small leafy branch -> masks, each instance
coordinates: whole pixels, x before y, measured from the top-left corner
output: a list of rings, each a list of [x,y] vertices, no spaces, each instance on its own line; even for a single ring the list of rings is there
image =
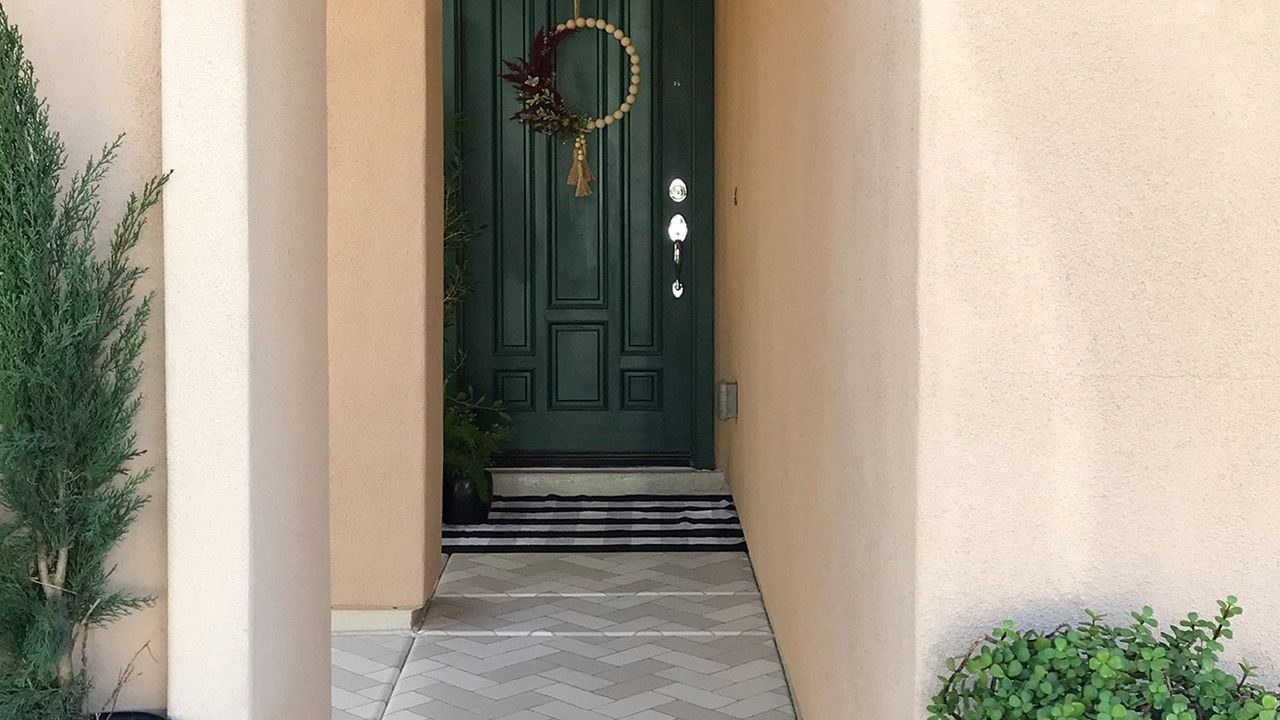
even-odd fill
[[[157,204],[169,176],[154,177],[130,198],[102,253],[98,243],[100,189],[122,143],[119,137],[62,186],[67,157],[63,141],[50,129],[48,107],[37,93],[33,68],[24,56],[20,37],[0,6],[0,519],[0,717],[60,720],[84,717],[81,707],[90,684],[86,657],[90,633],[152,603],[152,599],[113,588],[110,556],[148,500],[142,489],[151,471],[137,466],[141,455],[133,425],[140,408],[141,352],[152,305],[150,294],[137,298],[137,285],[144,271],[129,260],[140,239],[148,211]]]
[[[1074,626],[1064,625],[1048,633],[1016,629],[1011,620],[975,641],[964,654],[946,661],[947,671],[928,709],[930,720],[994,720],[1079,718],[1083,720],[1278,720],[1277,693],[1251,681],[1257,673],[1249,663],[1240,663],[1238,677],[1217,667],[1225,640],[1232,639],[1231,620],[1243,612],[1234,596],[1218,602],[1218,614],[1208,619],[1193,613],[1161,633],[1150,606],[1131,614],[1131,625],[1109,626],[1100,614],[1085,610],[1088,620]]]
[[[461,349],[455,347],[446,361],[443,427],[444,473],[451,477],[469,477],[474,481],[482,499],[487,501],[492,495],[491,483],[486,470],[511,433],[510,418],[498,403],[488,401],[469,387],[458,389],[458,379],[467,358]],[[457,328],[457,315],[473,287],[467,252],[474,236],[473,224],[462,200],[462,175],[460,158],[455,158],[446,171],[444,186],[444,244],[446,256],[446,269],[444,287],[444,307],[446,327]],[[490,417],[493,421],[485,427],[481,421]]]
[[[447,264],[444,286],[444,313],[446,325],[456,326],[456,312],[463,301],[469,294],[472,288],[469,264],[467,260],[467,250],[473,238],[471,219],[462,202],[462,175],[460,158],[455,158],[446,169],[444,181],[444,250]]]

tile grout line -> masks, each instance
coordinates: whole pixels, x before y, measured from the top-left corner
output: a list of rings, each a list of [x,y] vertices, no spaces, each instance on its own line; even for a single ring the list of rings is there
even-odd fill
[[[415,627],[411,631],[410,637],[411,641],[398,668],[395,679],[390,686],[390,690],[383,708],[376,720],[385,720],[402,681],[406,669],[421,636],[419,628]],[[433,589],[438,588],[450,562],[452,562],[453,555],[445,555]],[[423,619],[425,622],[426,610],[430,607],[430,598],[423,610]],[[432,599],[436,596],[433,592]]]
[[[395,697],[406,668],[418,641],[419,637],[415,634],[409,637],[411,641],[399,665],[395,679],[390,685],[390,690],[383,708],[379,713],[376,720],[384,720]]]

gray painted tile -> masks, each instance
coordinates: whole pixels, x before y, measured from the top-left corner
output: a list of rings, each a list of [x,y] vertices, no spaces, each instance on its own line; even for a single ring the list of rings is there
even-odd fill
[[[339,636],[334,639],[334,720],[780,720],[793,717],[782,671],[747,557],[733,553],[518,555],[456,555],[449,558],[438,594],[430,606],[422,633],[417,637]]]

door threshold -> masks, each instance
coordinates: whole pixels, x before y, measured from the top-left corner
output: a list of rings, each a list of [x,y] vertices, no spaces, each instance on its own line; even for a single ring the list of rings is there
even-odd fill
[[[580,468],[499,468],[491,470],[494,480],[495,494],[502,496],[542,496],[549,495],[572,496],[611,496],[634,495],[676,496],[685,495],[730,495],[723,471],[663,467],[657,468],[635,468],[588,469]]]
[[[651,466],[584,467],[572,466],[561,467],[550,465],[532,465],[528,466],[506,466],[489,468],[490,473],[545,473],[568,474],[635,473],[656,474],[668,474],[719,473],[719,470],[710,470],[687,467]]]

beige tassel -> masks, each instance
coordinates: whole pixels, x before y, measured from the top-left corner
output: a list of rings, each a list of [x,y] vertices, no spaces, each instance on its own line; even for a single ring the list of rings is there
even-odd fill
[[[576,187],[575,197],[586,197],[592,194],[590,183],[594,178],[592,171],[587,160],[587,142],[585,134],[581,134],[575,139],[574,160],[569,173],[567,184]]]

